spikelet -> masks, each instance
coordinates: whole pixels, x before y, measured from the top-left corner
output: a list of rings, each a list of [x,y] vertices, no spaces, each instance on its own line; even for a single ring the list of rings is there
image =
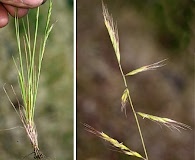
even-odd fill
[[[83,125],[84,125],[86,130],[89,132],[94,134],[102,139],[103,139],[117,149],[118,151],[130,156],[134,156],[145,160],[145,158],[143,158],[140,154],[136,152],[131,150],[127,147],[121,142],[121,143],[116,140],[112,138],[106,134],[102,132],[100,132],[95,129],[87,124],[84,123]]]
[[[183,130],[190,129],[191,131],[191,127],[183,123],[179,122],[176,121],[168,118],[164,118],[156,116],[143,113],[139,112],[137,112],[138,116],[139,114],[143,119],[146,118],[153,121],[158,123],[161,124],[165,125],[167,127],[172,130],[173,129],[175,129],[180,132],[180,129],[185,129]]]
[[[123,112],[124,110],[126,116],[126,104],[128,100],[129,92],[129,90],[130,89],[126,88],[123,93],[122,97],[121,98],[121,111]]]
[[[165,60],[162,60],[158,62],[148,65],[141,67],[126,74],[126,76],[131,76],[141,72],[152,70],[154,70],[160,67],[164,67],[162,66],[167,65],[163,62],[167,60],[168,59],[163,59]]]
[[[102,6],[103,12],[104,22],[109,34],[114,50],[118,61],[120,64],[120,57],[119,42],[119,38],[118,34],[117,25],[114,24],[112,16],[110,15],[107,8],[106,7],[102,1]]]

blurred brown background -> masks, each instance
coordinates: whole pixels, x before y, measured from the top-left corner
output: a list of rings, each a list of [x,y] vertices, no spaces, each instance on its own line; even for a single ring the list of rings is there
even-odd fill
[[[39,147],[44,154],[52,159],[61,160],[73,160],[73,2],[70,0],[59,0],[54,2],[53,3],[53,13],[51,22],[55,24],[50,36],[46,47],[46,51],[43,62],[41,77],[38,94],[37,103],[35,111],[35,122],[37,127],[38,133]],[[17,82],[16,70],[11,56],[17,56],[17,47],[14,30],[14,19],[10,17],[10,23],[7,27],[0,29],[0,109],[0,160],[13,160],[22,159],[22,157],[32,152],[33,150],[24,130],[20,128],[8,131],[1,131],[5,128],[9,128],[22,125],[19,119],[7,98],[3,90],[3,86],[6,82],[6,86],[9,95],[14,104],[18,104],[15,97],[10,89],[10,85],[13,85],[19,99],[21,100],[18,83]],[[41,6],[40,27],[40,38],[42,37],[47,13],[48,2]],[[35,10],[32,10],[29,14],[31,21],[31,27],[34,24],[33,19],[35,15]],[[32,155],[25,158],[28,160],[34,159]]]
[[[154,71],[146,72],[127,78],[130,89],[130,93],[136,110],[142,112],[163,117],[167,117],[187,124],[191,126],[192,130],[183,131],[180,133],[176,131],[171,131],[167,128],[150,121],[139,118],[148,153],[151,160],[190,160],[194,159],[194,101],[194,61],[195,50],[194,45],[195,41],[194,36],[195,31],[194,6],[195,1],[171,0],[148,0],[144,1],[138,0],[118,0],[112,1],[106,0],[104,1],[117,24],[119,32],[121,58],[121,62],[125,73],[142,66],[156,62],[163,59],[168,58],[167,65],[164,67]],[[98,130],[103,132],[125,144],[131,149],[144,155],[140,139],[131,108],[127,105],[127,119],[120,109],[120,99],[124,89],[124,85],[119,70],[114,52],[105,26],[103,20],[101,4],[101,0],[79,0],[77,3],[77,160],[101,160],[138,159],[112,151],[113,148],[95,136],[85,131],[84,126],[80,123],[86,123]]]

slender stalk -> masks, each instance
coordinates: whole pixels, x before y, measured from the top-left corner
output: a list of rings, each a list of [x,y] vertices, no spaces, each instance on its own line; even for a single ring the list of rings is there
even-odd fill
[[[136,111],[135,111],[134,107],[130,94],[128,94],[128,97],[130,104],[131,107],[134,115],[134,119],[135,118],[138,129],[142,144],[145,154],[146,158],[146,160],[148,160],[148,157],[146,148],[144,140],[141,129],[138,118],[137,117]],[[122,67],[120,63],[118,63],[121,74],[124,82],[125,87],[128,88],[128,87],[125,75],[124,74]]]
[[[144,151],[146,158],[146,160],[149,160],[148,157],[146,148],[143,136],[142,134],[140,125],[138,120],[137,115],[134,108],[130,95],[129,93],[128,96],[132,110],[137,124],[138,129],[142,143]]]
[[[118,63],[121,74],[124,82],[125,87],[128,88],[125,75],[124,74],[122,67],[120,63]]]

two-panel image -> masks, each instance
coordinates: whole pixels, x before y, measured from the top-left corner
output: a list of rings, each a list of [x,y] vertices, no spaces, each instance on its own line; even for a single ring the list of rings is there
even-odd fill
[[[195,115],[195,29],[194,2],[189,0],[168,1],[164,0],[137,1],[133,0],[96,0],[92,1],[88,0],[0,0],[0,160],[143,160],[195,160],[195,133],[194,129]]]

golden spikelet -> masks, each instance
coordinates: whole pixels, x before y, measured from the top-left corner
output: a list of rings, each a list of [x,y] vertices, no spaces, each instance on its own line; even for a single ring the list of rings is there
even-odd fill
[[[185,129],[183,130],[190,129],[191,131],[191,127],[183,123],[179,122],[176,121],[168,118],[165,118],[156,116],[143,113],[139,112],[136,113],[141,116],[143,119],[146,118],[153,121],[158,123],[161,124],[165,125],[167,127],[172,130],[173,129],[175,129],[180,132],[180,129]]]
[[[129,89],[127,88],[126,88],[123,93],[122,97],[121,98],[121,110],[122,112],[125,111],[125,116],[126,114],[126,104],[128,100],[129,93]]]
[[[127,147],[121,142],[121,143],[116,140],[112,138],[106,134],[102,132],[100,132],[95,129],[87,124],[84,123],[83,125],[84,125],[87,131],[94,134],[102,139],[103,139],[114,147],[120,152],[124,153],[124,154],[137,157],[145,160],[145,158],[143,158],[140,154],[136,152],[131,150]]]
[[[165,60],[162,60],[158,62],[148,65],[141,67],[126,74],[126,76],[131,76],[141,72],[152,70],[154,70],[160,67],[164,67],[162,66],[167,65],[163,62],[167,60],[168,59],[163,59]]]
[[[109,34],[114,50],[117,58],[118,62],[120,62],[120,57],[119,42],[119,38],[118,34],[117,25],[114,24],[112,16],[109,14],[108,10],[102,1],[102,6],[103,12],[104,22]]]

